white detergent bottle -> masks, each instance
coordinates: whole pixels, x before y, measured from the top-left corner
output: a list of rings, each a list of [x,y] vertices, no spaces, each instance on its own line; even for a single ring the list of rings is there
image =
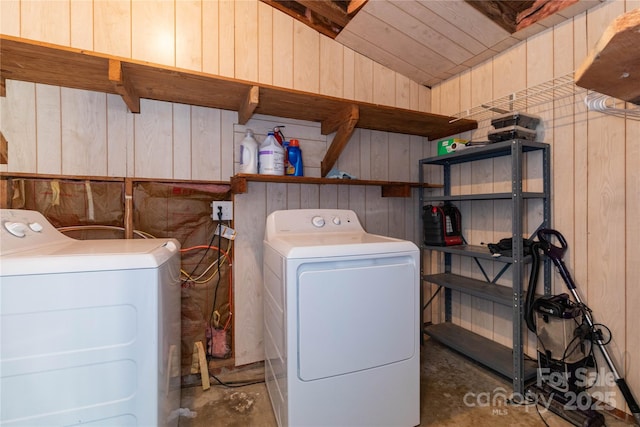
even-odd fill
[[[284,148],[279,144],[274,135],[274,132],[269,132],[266,138],[260,146],[258,151],[259,165],[259,173],[269,175],[284,175]]]
[[[239,173],[258,174],[258,143],[255,139],[252,129],[247,129],[246,134],[240,145],[240,158]]]

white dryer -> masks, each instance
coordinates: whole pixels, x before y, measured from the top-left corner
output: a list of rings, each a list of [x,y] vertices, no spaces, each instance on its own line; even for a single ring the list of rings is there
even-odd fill
[[[180,400],[180,322],[179,243],[172,239],[89,240],[83,241],[72,239],[58,232],[39,212],[2,209],[0,215],[0,424],[4,426],[53,426],[89,424],[93,426],[152,426],[176,424]]]
[[[264,245],[265,370],[267,388],[279,426],[414,426],[420,424],[419,393],[420,362],[419,291],[419,250],[412,242],[366,233],[354,212],[349,210],[304,209],[272,212],[267,218]]]

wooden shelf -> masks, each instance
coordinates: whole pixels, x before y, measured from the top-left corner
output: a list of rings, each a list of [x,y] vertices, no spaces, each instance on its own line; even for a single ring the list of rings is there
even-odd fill
[[[344,99],[227,78],[210,74],[112,56],[4,35],[0,35],[0,49],[1,53],[0,94],[4,96],[6,88],[5,80],[9,79],[39,83],[121,95],[131,112],[140,112],[140,98],[149,99],[238,111],[240,124],[245,124],[255,113],[322,123],[321,131],[325,135],[336,132],[334,139],[322,163],[322,176],[327,175],[356,127],[360,128],[424,136],[431,140],[441,138],[477,128],[477,121],[462,119],[451,123],[452,117]]]
[[[640,42],[640,9],[634,9],[622,15],[612,22],[575,74],[576,85],[588,89],[626,101],[640,105],[640,58],[640,50],[638,46]]]
[[[238,174],[230,178],[231,184],[231,190],[233,194],[241,194],[247,192],[248,182],[265,182],[286,183],[309,184],[344,185],[358,185],[381,186],[381,197],[411,197],[411,188],[421,187],[418,182],[396,182],[369,180],[351,179],[322,178],[306,177],[264,175],[246,174]],[[423,188],[442,188],[443,186],[439,184],[423,184]]]

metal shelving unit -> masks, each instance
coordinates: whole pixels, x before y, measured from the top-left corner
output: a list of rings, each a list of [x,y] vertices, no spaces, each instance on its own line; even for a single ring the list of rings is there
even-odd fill
[[[424,275],[424,265],[421,265],[421,274],[424,281],[438,285],[438,291],[445,288],[445,323],[425,326],[424,333],[501,374],[512,378],[514,393],[524,393],[524,383],[536,375],[536,363],[525,359],[523,348],[524,324],[524,298],[525,266],[532,258],[523,254],[523,221],[525,213],[524,204],[525,199],[540,199],[543,203],[543,218],[538,228],[550,227],[550,146],[544,143],[511,140],[444,155],[419,160],[419,183],[425,182],[425,168],[432,165],[441,166],[444,179],[443,196],[426,196],[426,191],[421,188],[419,195],[419,214],[421,219],[423,206],[429,202],[499,200],[510,200],[512,224],[513,257],[494,257],[485,246],[462,245],[456,246],[433,246],[421,245],[421,251],[436,251],[444,253],[444,273]],[[453,290],[512,308],[513,348],[504,346],[452,323],[451,306],[451,294]],[[506,156],[511,158],[512,189],[509,193],[451,195],[451,166],[479,160]],[[523,171],[526,153],[542,151],[542,192],[523,192]],[[452,274],[452,255],[466,256],[474,258],[483,271],[485,281]],[[479,263],[480,258],[504,264],[494,277],[489,277]],[[545,294],[550,294],[551,264],[545,259],[543,277]],[[510,269],[512,276],[512,288],[496,284],[498,279]],[[425,305],[423,297],[423,308],[427,307],[431,301]],[[421,237],[423,232],[421,220]]]

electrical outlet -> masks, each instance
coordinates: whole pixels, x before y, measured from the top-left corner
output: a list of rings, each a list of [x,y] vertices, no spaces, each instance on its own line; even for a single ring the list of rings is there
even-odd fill
[[[213,201],[211,205],[212,207],[212,218],[215,222],[219,219],[218,215],[220,207],[221,208],[222,214],[221,220],[233,220],[233,205],[231,201]]]

